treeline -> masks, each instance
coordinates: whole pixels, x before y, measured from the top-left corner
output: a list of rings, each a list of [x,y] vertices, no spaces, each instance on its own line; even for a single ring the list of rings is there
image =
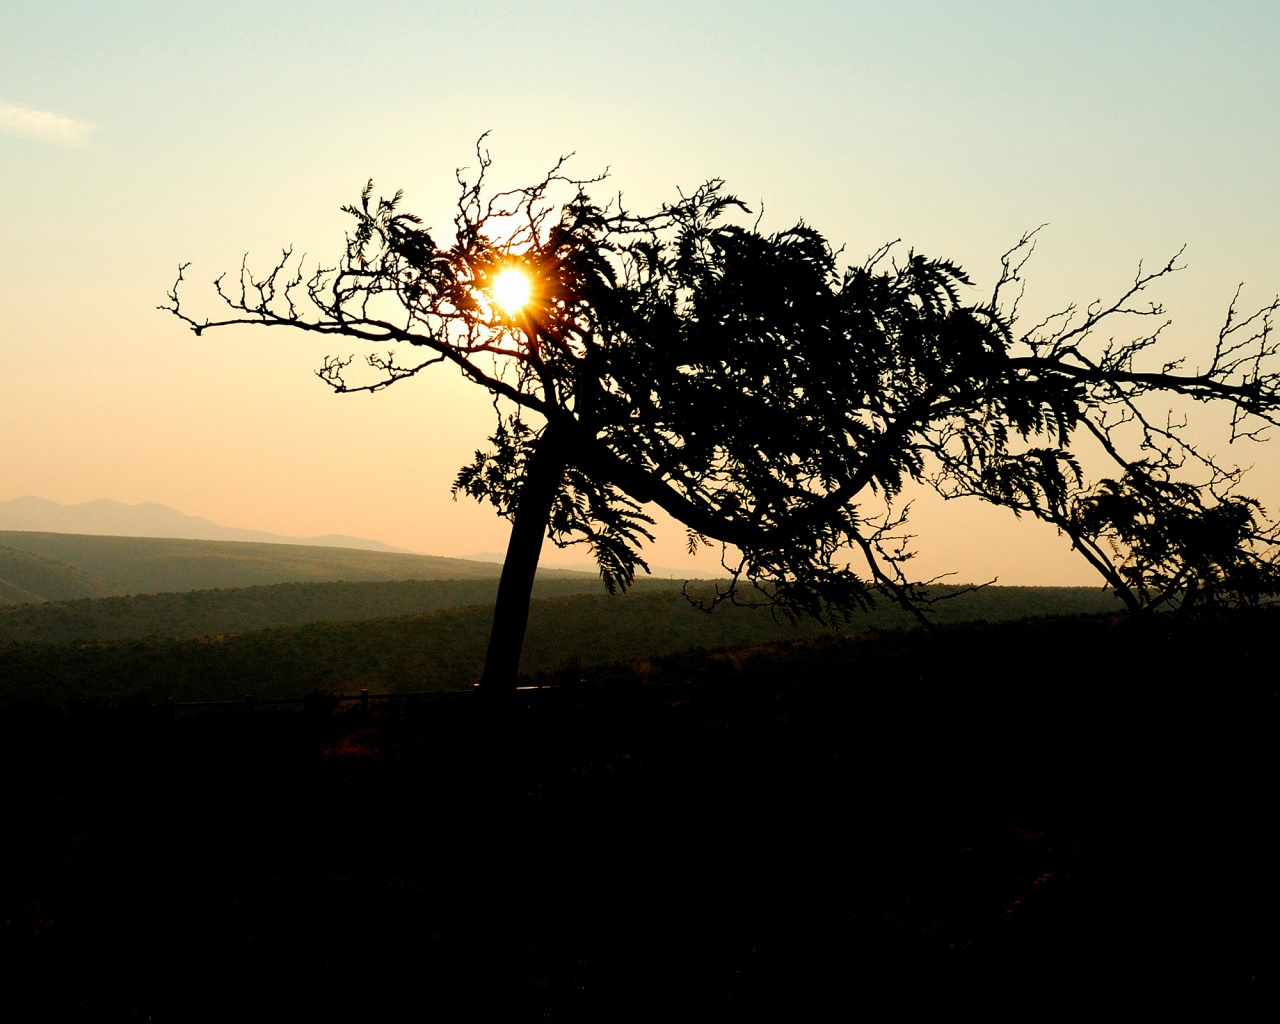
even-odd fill
[[[11,642],[0,647],[0,704],[64,705],[81,701],[100,702],[234,699],[244,697],[300,696],[315,692],[406,692],[466,688],[479,677],[490,626],[491,606],[478,604],[366,621],[321,622],[202,637],[164,637],[79,643]],[[618,662],[634,663],[693,649],[722,649],[827,635],[833,631],[811,621],[793,627],[763,611],[724,606],[709,615],[692,608],[678,590],[640,586],[622,598],[590,593],[545,597],[533,603],[521,671],[571,682],[579,669]],[[1118,603],[1097,590],[1046,588],[988,588],[940,605],[939,620],[1005,619],[1114,610]],[[893,629],[912,624],[897,608],[881,607],[851,623],[848,630]]]
[[[0,643],[101,643],[150,637],[193,638],[320,622],[347,622],[417,614],[493,602],[497,579],[280,583],[267,586],[47,602],[0,607]],[[937,605],[939,621],[1019,618],[1034,615],[1082,614],[1111,610],[1119,605],[1103,591],[1087,588],[1009,588],[989,587]],[[535,600],[580,594],[603,596],[600,580],[585,573],[559,577],[540,575],[534,590]],[[627,603],[640,596],[677,593],[684,584],[671,579],[640,579],[630,594],[604,606],[626,615]],[[892,606],[883,605],[857,620],[861,627],[892,628],[911,624],[912,620]]]
[[[108,642],[149,637],[192,638],[319,622],[344,622],[417,614],[468,605],[492,604],[497,588],[497,578],[483,579],[382,581],[376,582],[285,583],[265,586],[61,601],[0,607],[0,643],[36,641],[49,643]],[[601,592],[601,582],[585,573],[572,578],[540,578],[535,586],[536,598]]]

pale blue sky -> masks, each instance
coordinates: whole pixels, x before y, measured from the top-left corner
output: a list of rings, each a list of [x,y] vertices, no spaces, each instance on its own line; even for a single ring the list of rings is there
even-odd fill
[[[1032,270],[1031,311],[1090,299],[1124,286],[1141,258],[1160,263],[1185,243],[1187,270],[1160,293],[1176,319],[1172,342],[1192,352],[1210,337],[1238,281],[1258,305],[1280,289],[1280,208],[1274,186],[1280,135],[1280,5],[1272,3],[992,3],[559,3],[126,3],[9,4],[0,36],[0,328],[10,387],[0,410],[0,499],[31,493],[67,502],[102,497],[156,501],[235,525],[299,534],[345,532],[448,555],[502,547],[505,527],[482,508],[447,500],[452,473],[487,433],[487,403],[444,373],[374,396],[334,397],[310,374],[325,353],[299,339],[250,332],[197,339],[155,310],[179,260],[193,260],[193,292],[247,251],[267,259],[287,242],[327,260],[339,248],[345,223],[338,210],[371,177],[442,227],[454,197],[453,168],[470,160],[475,137],[487,129],[498,181],[523,184],[568,150],[584,175],[606,168],[637,207],[719,175],[778,226],[803,216],[858,259],[889,239],[960,260],[987,291],[1000,255],[1025,229],[1049,221]],[[1054,538],[956,507],[920,509],[921,569],[1018,582],[1092,582]],[[1240,456],[1259,467],[1252,487],[1273,511],[1280,500],[1280,456],[1259,449]],[[678,535],[654,552],[658,562],[678,561]]]

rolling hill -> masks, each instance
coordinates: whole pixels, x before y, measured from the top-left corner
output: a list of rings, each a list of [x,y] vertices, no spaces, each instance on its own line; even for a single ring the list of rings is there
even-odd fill
[[[97,574],[60,561],[31,552],[0,545],[0,605],[69,600],[107,596],[115,592],[111,584]]]
[[[498,564],[413,554],[288,544],[23,532],[0,532],[0,604],[92,597],[250,587],[292,582],[426,580],[497,580],[502,567]],[[591,579],[590,575],[564,570],[546,569],[545,578]]]

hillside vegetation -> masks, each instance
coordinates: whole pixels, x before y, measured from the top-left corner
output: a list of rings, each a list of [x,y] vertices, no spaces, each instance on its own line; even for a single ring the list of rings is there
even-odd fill
[[[0,704],[66,704],[80,701],[197,700],[304,695],[316,692],[412,692],[466,688],[476,681],[482,669],[500,566],[483,562],[351,549],[258,543],[0,532]],[[762,611],[725,606],[709,616],[691,607],[675,581],[642,578],[628,594],[609,598],[593,574],[548,570],[539,573],[521,672],[569,679],[584,668],[652,659],[694,649],[716,650],[829,635],[834,631],[810,621],[794,627]],[[938,622],[1106,612],[1120,608],[1113,597],[1098,589],[989,587],[938,605]],[[851,632],[910,627],[914,620],[885,603],[844,627]],[[707,596],[711,583],[693,584]]]
[[[466,688],[479,677],[491,622],[492,587],[487,602],[462,603],[479,596],[477,583],[438,581],[433,583],[319,584],[77,602],[6,609],[0,616],[9,642],[0,645],[0,704],[63,704],[82,700],[115,702],[132,698],[194,700],[303,695],[314,692],[410,692]],[[533,602],[521,671],[570,679],[582,668],[646,660],[693,649],[722,649],[830,635],[833,631],[811,621],[793,627],[763,611],[723,606],[710,616],[691,607],[675,586],[662,580],[639,585],[625,596],[571,592],[580,581],[542,581],[542,598]],[[988,588],[940,605],[939,621],[1019,619],[1037,615],[1094,613],[1117,609],[1114,599],[1098,590],[1050,588]],[[317,621],[241,631],[197,631],[215,620],[246,625],[276,616],[356,617],[363,606],[364,621]],[[847,632],[903,628],[912,624],[902,611],[884,605],[850,624]],[[428,609],[416,614],[371,618],[366,613],[415,603]],[[80,642],[52,642],[47,638],[58,631],[81,631]],[[138,638],[138,629],[155,635],[168,622],[172,635]]]
[[[345,622],[415,614],[470,605],[493,604],[498,579],[445,579],[273,584],[264,586],[23,604],[0,608],[0,642],[107,642],[148,637],[192,638],[319,622]],[[599,580],[583,573],[571,577],[538,579],[534,590],[535,598],[602,592]],[[669,581],[641,581],[641,591],[679,589],[680,584]]]
[[[96,574],[70,564],[27,551],[0,545],[0,606],[35,602],[69,600],[105,596],[116,592],[116,588],[107,580]]]

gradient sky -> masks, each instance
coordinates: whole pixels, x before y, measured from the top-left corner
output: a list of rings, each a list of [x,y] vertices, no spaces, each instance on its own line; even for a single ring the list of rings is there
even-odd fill
[[[1210,344],[1237,283],[1246,282],[1245,304],[1262,305],[1280,288],[1280,207],[1275,184],[1280,145],[1280,3],[1101,2],[765,3],[429,3],[51,2],[5,7],[0,35],[0,342],[8,378],[0,408],[0,500],[31,493],[67,503],[99,498],[159,502],[227,524],[295,535],[347,533],[446,556],[504,549],[507,526],[486,507],[448,498],[451,478],[492,426],[487,397],[443,369],[376,395],[335,396],[311,373],[328,353],[309,337],[243,329],[197,338],[157,309],[180,261],[191,261],[189,299],[207,298],[209,281],[248,254],[264,265],[287,243],[330,263],[340,250],[347,218],[339,212],[371,177],[440,229],[448,224],[456,167],[472,162],[476,136],[489,129],[495,183],[524,185],[569,151],[584,177],[610,168],[610,185],[641,210],[718,175],[778,228],[804,217],[858,261],[888,240],[960,261],[988,293],[1002,253],[1027,229],[1048,221],[1031,270],[1027,314],[1114,294],[1131,280],[1140,260],[1161,264],[1185,244],[1185,269],[1157,293],[1174,318],[1170,344],[1193,355]],[[915,511],[920,576],[944,572],[1016,585],[1098,582],[1055,533],[989,510],[921,498]],[[1275,512],[1280,501],[1280,447],[1227,452],[1221,435],[1206,430],[1208,446],[1256,468],[1245,489]],[[681,531],[667,527],[650,553],[656,563],[683,568]]]

